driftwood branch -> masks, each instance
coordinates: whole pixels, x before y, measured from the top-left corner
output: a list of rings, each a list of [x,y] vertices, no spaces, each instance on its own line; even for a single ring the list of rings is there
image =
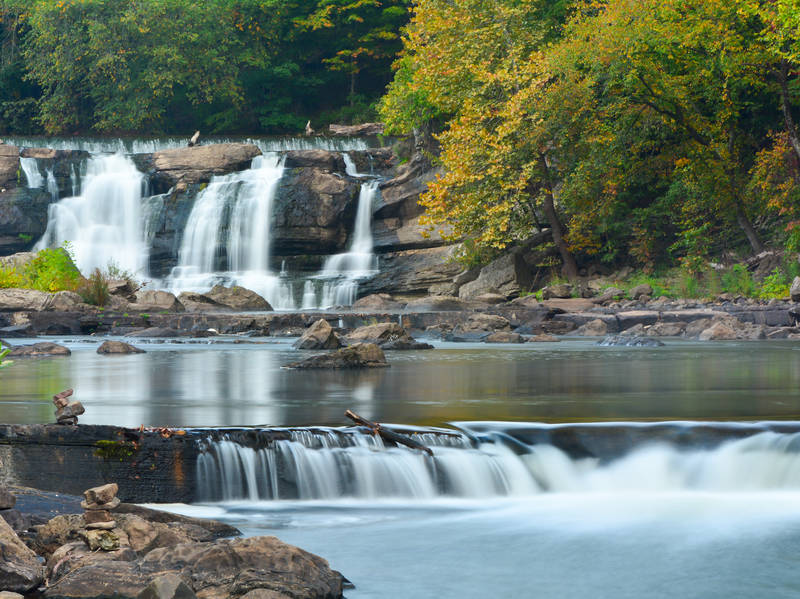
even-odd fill
[[[199,139],[200,135],[200,131],[198,129],[191,138],[188,144],[189,147],[192,147],[196,145]]]
[[[383,428],[380,424],[367,420],[351,411],[347,410],[344,414],[356,423],[369,429],[373,435],[379,435],[385,440],[391,443],[406,446],[412,449],[423,451],[432,457],[433,453],[431,449],[421,444],[409,437],[395,432],[389,429]]]

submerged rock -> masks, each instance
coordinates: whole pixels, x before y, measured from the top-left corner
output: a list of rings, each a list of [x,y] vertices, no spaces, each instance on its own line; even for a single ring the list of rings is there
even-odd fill
[[[370,343],[360,343],[339,350],[332,353],[315,356],[301,361],[288,364],[287,368],[310,369],[323,369],[385,367],[389,366],[385,358],[384,352],[377,345]]]
[[[605,347],[659,347],[664,346],[664,343],[656,339],[643,337],[635,335],[610,335],[597,342],[597,345]]]
[[[71,351],[66,347],[50,342],[41,342],[28,345],[22,345],[14,346],[9,353],[9,357],[36,357],[59,356],[67,356],[71,355]]]
[[[145,351],[141,349],[121,341],[108,340],[99,346],[96,353],[101,354],[108,355],[115,354],[136,354],[145,353]]]

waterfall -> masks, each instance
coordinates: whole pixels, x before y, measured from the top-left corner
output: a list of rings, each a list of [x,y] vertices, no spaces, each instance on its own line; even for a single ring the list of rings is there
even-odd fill
[[[20,157],[20,166],[26,178],[28,188],[32,188],[33,189],[42,187],[44,183],[44,180],[38,169],[38,164],[35,158]]]
[[[206,291],[216,283],[242,285],[262,295],[276,308],[293,308],[292,292],[281,276],[271,272],[269,267],[270,237],[270,225],[273,202],[283,170],[283,157],[276,153],[269,153],[255,158],[250,169],[241,172],[213,178],[207,187],[198,195],[183,234],[177,266],[173,268],[167,284],[174,292],[187,291]]]
[[[785,434],[766,432],[723,443],[716,448],[682,449],[665,443],[640,446],[614,460],[605,461],[594,458],[573,458],[559,448],[548,444],[508,445],[502,434],[475,444],[466,437],[419,435],[415,438],[433,449],[433,457],[402,447],[386,447],[378,436],[356,433],[343,434],[338,430],[292,431],[290,439],[273,441],[269,446],[253,449],[227,439],[206,443],[197,463],[198,497],[206,501],[231,500],[412,498],[525,496],[543,493],[681,492],[686,491],[740,492],[764,490],[800,490],[800,433]]]
[[[47,230],[35,249],[58,246],[69,241],[76,264],[84,275],[89,275],[95,268],[106,269],[111,262],[123,270],[136,274],[146,275],[148,252],[144,240],[141,204],[142,192],[142,174],[138,172],[131,159],[120,154],[94,156],[89,160],[81,194],[63,199],[49,206]],[[48,172],[48,188],[51,178],[57,198],[57,188],[52,172]]]
[[[371,229],[372,208],[378,193],[379,181],[371,180],[363,183],[360,190],[356,218],[352,238],[347,252],[330,256],[326,260],[320,273],[316,278],[322,281],[322,289],[321,300],[317,302],[318,306],[326,308],[335,305],[350,305],[355,301],[358,288],[358,282],[375,274],[378,269],[377,258],[373,253],[373,241]],[[305,307],[305,297],[310,294],[308,286],[303,298]]]

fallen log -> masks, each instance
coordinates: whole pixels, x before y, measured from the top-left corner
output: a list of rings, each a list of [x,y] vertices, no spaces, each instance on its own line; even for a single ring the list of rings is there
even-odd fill
[[[379,435],[385,440],[391,443],[405,446],[422,451],[433,457],[433,453],[431,449],[421,444],[409,437],[395,432],[389,429],[384,428],[378,423],[367,420],[351,411],[347,410],[344,414],[356,423],[369,429],[373,435]]]

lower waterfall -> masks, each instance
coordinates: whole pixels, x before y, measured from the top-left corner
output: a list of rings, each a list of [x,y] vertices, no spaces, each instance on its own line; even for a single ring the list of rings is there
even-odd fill
[[[572,458],[563,450],[548,444],[526,445],[518,443],[509,444],[502,434],[488,435],[479,443],[466,436],[422,434],[414,438],[433,449],[433,457],[402,447],[386,447],[378,436],[332,430],[292,431],[290,439],[277,441],[256,450],[226,439],[206,443],[197,465],[198,497],[201,501],[302,499],[310,500],[411,498],[421,500],[443,497],[473,498],[528,495],[552,492],[579,493],[694,491],[731,492],[765,490],[800,490],[800,433],[785,434],[766,432],[724,443],[713,449],[680,449],[668,444],[643,445],[616,459],[605,461],[594,458]]]

